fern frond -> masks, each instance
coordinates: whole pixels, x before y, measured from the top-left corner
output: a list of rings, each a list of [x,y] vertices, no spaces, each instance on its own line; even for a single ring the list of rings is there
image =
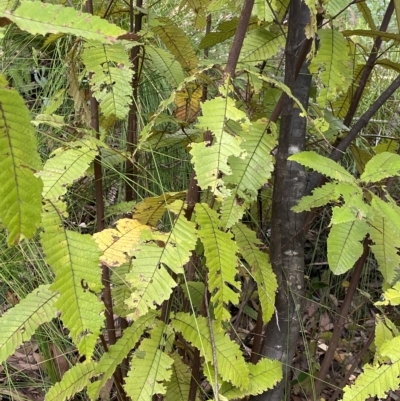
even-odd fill
[[[8,11],[1,12],[0,15],[9,19],[18,25],[20,29],[28,32],[33,35],[38,34],[43,36],[49,33],[61,33],[70,34],[90,40],[97,40],[103,43],[107,43],[114,42],[117,37],[127,32],[117,26],[112,24],[107,21],[96,16],[61,5],[24,0],[18,8],[14,12]]]
[[[236,387],[243,389],[248,389],[250,384],[249,375],[249,367],[245,362],[239,347],[235,342],[231,341],[227,334],[222,331],[218,322],[212,321],[213,338],[215,342],[216,357],[218,366],[218,373],[224,381],[228,381]],[[181,332],[184,338],[198,348],[202,357],[204,357],[206,362],[213,362],[212,349],[213,346],[210,339],[210,332],[207,319],[203,317],[191,315],[181,312],[172,319],[172,325],[176,331]]]
[[[129,353],[140,339],[146,329],[154,324],[157,314],[154,312],[150,312],[146,315],[141,317],[129,327],[125,329],[121,338],[117,340],[116,344],[109,346],[109,350],[103,354],[95,368],[97,374],[102,374],[101,378],[97,381],[90,383],[87,389],[87,393],[92,400],[97,400],[101,390],[107,381],[113,374],[117,367]]]
[[[23,342],[29,340],[39,326],[52,320],[56,315],[57,310],[54,305],[58,299],[58,295],[50,290],[48,285],[42,285],[30,293],[15,306],[3,314],[0,319],[0,323],[2,328],[0,332],[0,363],[4,362]]]
[[[355,221],[345,222],[345,223],[333,225],[329,234],[327,242],[328,252],[328,261],[330,268],[334,274],[341,274],[350,270],[361,255],[363,251],[363,247],[360,241],[362,241],[368,232],[368,226],[365,221],[356,219]]]
[[[165,394],[166,390],[165,383],[170,380],[172,373],[171,368],[174,360],[161,350],[166,342],[166,337],[170,336],[169,328],[159,321],[158,324],[149,332],[150,337],[143,340],[138,349],[134,354],[131,362],[131,366],[126,379],[124,387],[128,395],[135,401],[147,401],[151,400],[154,394]]]
[[[310,73],[318,73],[319,78],[323,86],[319,92],[317,99],[319,106],[324,108],[327,102],[334,101],[337,96],[340,92],[346,92],[351,82],[352,76],[352,71],[349,67],[351,63],[351,59],[349,55],[349,49],[341,32],[334,29],[320,29],[318,32],[321,42],[320,47],[316,55],[312,60],[309,67]]]
[[[41,166],[41,161],[36,149],[36,141],[35,132],[30,122],[30,116],[23,99],[16,90],[8,88],[8,84],[4,76],[0,74],[0,218],[2,222],[8,229],[8,246],[17,243],[23,236],[30,238],[34,235],[40,223],[42,182],[34,174]]]
[[[43,180],[43,190],[42,194],[44,198],[53,201],[59,200],[67,191],[67,185],[73,184],[73,181],[81,177],[88,168],[98,153],[96,143],[90,139],[84,139],[69,144],[69,148],[59,148],[53,152],[51,157],[47,160],[42,170],[37,175]]]
[[[383,152],[374,156],[366,165],[364,173],[361,175],[360,180],[367,183],[373,182],[377,182],[389,177],[396,176],[400,175],[400,156],[397,154],[387,152]]]
[[[277,54],[278,50],[284,46],[285,40],[283,34],[273,33],[264,28],[259,28],[248,33],[245,38],[239,60],[240,63],[251,63],[266,60]]]
[[[242,256],[251,267],[251,271],[258,286],[258,291],[262,310],[263,322],[266,323],[270,320],[274,312],[275,292],[277,291],[278,285],[275,274],[273,272],[270,263],[268,255],[260,250],[258,246],[263,244],[256,237],[256,233],[241,223],[237,223],[232,229],[240,252]]]
[[[228,320],[231,316],[225,306],[231,302],[233,305],[237,305],[239,298],[239,294],[230,288],[232,287],[239,290],[240,286],[235,277],[237,273],[236,264],[236,253],[238,250],[237,244],[232,240],[232,234],[228,232],[224,232],[219,229],[219,222],[217,213],[206,204],[202,203],[196,205],[196,221],[199,226],[198,233],[203,243],[206,260],[206,264],[209,270],[208,279],[208,284],[216,318],[222,320]]]
[[[103,324],[103,315],[104,305],[98,298],[95,292],[100,292],[102,287],[101,278],[101,271],[99,267],[99,261],[100,253],[91,235],[84,235],[65,229],[58,210],[51,202],[44,204],[44,212],[42,216],[42,222],[44,230],[41,236],[41,241],[46,257],[46,261],[53,269],[55,273],[55,280],[50,289],[60,292],[60,297],[56,304],[57,308],[62,312],[62,318],[65,325],[70,331],[70,335],[76,345],[81,355],[85,355],[87,359],[91,358],[95,345]]]
[[[188,366],[184,364],[181,357],[175,352],[170,355],[174,362],[172,366],[172,374],[171,379],[168,383],[165,397],[165,401],[183,401],[188,400],[190,390],[191,376],[191,372]]]
[[[240,145],[242,141],[239,135],[234,136],[226,132],[226,125],[229,119],[248,125],[248,120],[244,112],[237,109],[233,100],[229,97],[217,97],[202,104],[202,108],[203,116],[199,118],[199,124],[197,125],[200,129],[209,130],[214,136],[214,140],[211,145],[204,142],[192,144],[191,154],[199,186],[204,190],[211,188],[212,193],[219,198],[223,198],[228,197],[229,193],[224,186],[222,179],[218,177],[220,173],[227,175],[233,174],[228,162],[229,156],[243,157],[244,152]]]
[[[339,164],[328,158],[320,155],[313,151],[306,151],[299,153],[295,154],[289,157],[288,160],[295,161],[304,166],[312,169],[319,172],[324,175],[340,182],[346,182],[352,184],[356,184],[355,178]]]
[[[56,383],[47,393],[45,397],[45,401],[63,401],[69,399],[73,396],[79,392],[90,383],[90,379],[92,379],[96,374],[95,366],[96,366],[95,362],[91,361],[90,362],[77,364],[67,371],[63,376],[60,382]]]
[[[159,73],[161,76],[165,77],[170,85],[174,88],[178,87],[181,84],[185,77],[182,67],[172,54],[161,48],[152,46],[148,45],[150,46],[145,46],[145,54],[150,56],[152,65]]]
[[[101,262],[110,267],[114,267],[119,266],[130,261],[130,255],[138,244],[143,231],[150,231],[149,227],[134,219],[123,218],[117,221],[115,229],[106,229],[93,235],[93,237],[102,253]]]
[[[174,202],[175,200],[184,199],[187,193],[183,191],[181,192],[166,192],[159,196],[146,198],[135,206],[132,213],[134,218],[143,224],[149,225],[154,227],[158,225],[166,210],[166,206]]]
[[[249,370],[249,386],[246,390],[242,390],[227,383],[223,383],[220,389],[220,394],[227,398],[228,400],[235,399],[241,399],[249,395],[257,395],[262,393],[269,389],[273,388],[283,377],[282,366],[279,361],[275,360],[262,359],[256,364],[248,364]]]
[[[152,22],[152,31],[159,36],[167,48],[175,57],[184,69],[191,70],[198,65],[199,61],[194,48],[189,37],[188,37],[186,33],[171,20],[168,18],[164,17],[162,18],[158,18]]]
[[[102,43],[93,41],[88,41],[85,45],[82,58],[87,70],[93,73],[90,78],[90,85],[93,91],[93,95],[99,102],[102,113],[107,117],[113,115],[120,119],[124,119],[128,115],[130,103],[132,102],[131,93],[132,91],[131,84],[133,73],[130,67],[131,64],[125,48],[121,43],[110,45],[106,45]]]
[[[272,149],[276,146],[276,129],[274,124],[270,123],[266,120],[258,120],[251,125],[248,133],[243,133],[243,142],[241,146],[246,152],[245,158],[241,158],[232,156],[228,160],[233,173],[222,178],[226,185],[231,190],[231,194],[224,202],[221,208],[221,225],[226,228],[231,227],[242,217],[246,207],[252,202],[256,200],[258,191],[268,180],[271,176],[273,168],[274,158],[271,153]]]

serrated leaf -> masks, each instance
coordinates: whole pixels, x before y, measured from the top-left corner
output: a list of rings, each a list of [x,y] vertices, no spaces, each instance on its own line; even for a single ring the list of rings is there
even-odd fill
[[[238,222],[232,229],[241,254],[242,256],[250,266],[252,270],[251,271],[258,286],[258,291],[262,310],[263,322],[266,323],[270,320],[274,312],[275,294],[278,288],[277,280],[270,263],[268,255],[258,248],[262,243],[256,238],[256,234],[243,224]]]
[[[296,206],[292,207],[292,210],[299,213],[305,211],[309,211],[313,208],[323,206],[332,201],[336,201],[339,199],[340,195],[337,190],[338,183],[334,182],[332,183],[327,183],[322,186],[317,188],[313,190],[312,195],[302,197]]]
[[[228,400],[235,399],[241,399],[249,395],[254,396],[262,393],[269,389],[273,388],[283,377],[282,366],[280,362],[276,360],[270,360],[265,358],[260,360],[257,364],[248,364],[249,370],[249,381],[250,385],[248,389],[244,390],[240,390],[239,388],[235,387],[228,383],[223,383],[220,389],[220,394],[227,398]]]
[[[37,146],[35,132],[30,123],[30,115],[22,97],[14,90],[7,87],[7,82],[2,74],[0,77],[0,208],[0,219],[9,232],[7,242],[9,246],[18,242],[23,237],[31,238],[36,232],[40,223],[42,181],[33,175],[41,166],[40,157],[36,150]]]
[[[400,282],[398,282],[392,287],[385,291],[383,296],[383,300],[381,301],[376,302],[376,305],[394,305],[392,306],[400,305]]]
[[[78,348],[79,352],[89,360],[94,352],[94,348],[104,322],[103,317],[104,304],[99,300],[96,294],[102,289],[101,272],[99,265],[100,253],[91,235],[84,235],[65,229],[56,206],[49,202],[44,205],[42,220],[44,231],[41,236],[41,243],[46,256],[45,260],[51,266],[55,273],[55,280],[50,289],[60,292],[60,297],[56,304],[57,308],[62,312],[62,318],[63,322],[70,332],[69,334]]]
[[[135,353],[131,361],[131,366],[126,379],[124,387],[128,395],[135,401],[147,401],[151,400],[154,394],[165,394],[166,390],[165,383],[170,380],[172,372],[171,368],[174,360],[161,350],[165,341],[165,337],[169,335],[167,328],[161,321],[150,332],[150,338],[144,339]]]
[[[333,225],[330,231],[327,242],[328,250],[328,262],[330,268],[334,274],[342,274],[350,270],[361,255],[363,251],[363,247],[360,241],[362,241],[368,232],[368,226],[365,221],[356,219],[357,220],[344,223]]]
[[[30,293],[15,306],[3,314],[0,319],[0,323],[2,328],[0,332],[0,363],[4,362],[23,342],[29,340],[39,326],[50,321],[56,317],[57,310],[55,304],[59,297],[58,294],[50,290],[48,285],[42,285]]]
[[[150,231],[150,227],[147,226],[134,219],[123,218],[117,221],[115,229],[106,229],[93,235],[93,237],[102,253],[101,262],[110,267],[119,266],[130,261],[130,256],[138,244],[143,231]]]
[[[349,55],[349,49],[341,32],[334,29],[319,29],[318,34],[321,41],[320,47],[316,55],[311,61],[309,68],[311,73],[317,73],[323,87],[318,92],[317,100],[320,107],[324,108],[327,102],[333,102],[339,94],[346,91],[350,84],[352,78],[351,59]]]
[[[39,34],[44,36],[49,33],[63,33],[70,34],[90,40],[97,40],[103,43],[109,43],[115,41],[117,37],[127,32],[117,26],[112,24],[105,20],[93,15],[76,10],[71,7],[66,7],[62,5],[56,5],[34,1],[26,1],[21,1],[21,5],[13,12],[7,10],[0,13],[0,15],[9,19],[18,25],[21,30],[25,30],[33,35]]]
[[[233,18],[230,20],[221,22],[216,28],[216,32],[211,32],[205,35],[202,39],[199,46],[200,49],[203,49],[212,47],[219,43],[221,43],[226,40],[234,36],[238,23],[238,18]]]
[[[190,390],[191,378],[191,372],[188,366],[183,363],[181,356],[174,352],[170,356],[174,362],[172,366],[172,376],[170,380],[167,385],[167,389],[165,397],[165,401],[181,401],[188,400]]]
[[[190,302],[191,306],[195,309],[199,309],[202,305],[204,296],[205,288],[205,287],[204,283],[200,281],[198,282],[189,281],[184,283],[183,284],[182,282],[181,287],[186,297]]]
[[[295,161],[304,166],[312,169],[340,182],[354,183],[355,185],[356,182],[355,178],[341,166],[339,164],[328,158],[320,155],[313,151],[305,151],[300,153],[295,154],[289,157],[288,160]]]
[[[357,2],[356,4],[358,9],[362,14],[366,22],[371,30],[376,30],[376,26],[374,21],[372,15],[371,11],[367,3],[368,2]]]
[[[71,397],[79,392],[90,383],[90,379],[96,375],[95,367],[95,363],[91,361],[83,364],[77,364],[70,369],[63,375],[62,380],[54,385],[47,393],[45,397],[45,401],[63,401],[71,398]]]
[[[87,392],[91,400],[97,400],[101,390],[104,386],[109,378],[111,378],[118,365],[127,357],[129,353],[140,339],[143,334],[144,330],[154,324],[157,314],[154,312],[150,312],[146,315],[141,317],[128,328],[124,329],[122,337],[113,345],[110,345],[108,351],[103,354],[95,368],[97,374],[102,374],[101,378],[97,381],[93,382],[88,385]]]
[[[218,368],[218,374],[225,380],[242,389],[246,389],[250,386],[249,375],[249,369],[243,358],[242,354],[238,345],[229,339],[228,335],[222,332],[218,322],[212,321],[212,328]],[[208,323],[206,318],[199,316],[195,316],[180,312],[172,320],[172,325],[175,330],[181,332],[184,338],[198,348],[202,357],[208,362],[213,363],[212,348],[213,346],[210,339],[210,332]]]
[[[230,303],[237,305],[239,298],[239,294],[230,287],[240,290],[240,286],[235,277],[237,273],[236,262],[236,253],[238,250],[237,244],[232,240],[232,234],[228,232],[224,232],[219,229],[219,222],[217,213],[206,204],[202,203],[196,205],[195,209],[196,213],[196,222],[199,226],[198,233],[204,247],[204,254],[206,258],[206,265],[209,271],[208,278],[208,284],[211,295],[211,300],[214,307],[215,318],[222,320],[228,320],[231,316],[226,307]]]
[[[182,67],[172,54],[163,49],[159,47],[145,46],[145,53],[149,55],[151,59],[152,67],[156,69],[159,73],[159,74],[167,79],[169,84],[174,88],[178,87],[183,81],[185,77]]]
[[[106,45],[100,42],[92,41],[85,43],[82,58],[87,70],[92,73],[89,80],[93,95],[99,103],[101,111],[106,117],[113,116],[123,120],[128,114],[130,105],[132,101],[132,89],[131,85],[133,74],[131,67],[131,63],[125,48],[121,43],[110,45]]]
[[[383,152],[373,157],[366,165],[364,173],[361,175],[360,180],[367,183],[372,182],[377,182],[389,177],[395,176],[399,175],[400,169],[400,155],[387,152]]]

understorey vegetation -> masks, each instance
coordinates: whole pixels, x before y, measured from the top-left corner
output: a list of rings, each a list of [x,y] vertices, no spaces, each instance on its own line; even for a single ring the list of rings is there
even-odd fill
[[[398,119],[400,1],[290,0],[77,1],[0,0],[0,290],[2,307],[0,321],[0,395],[5,399],[157,401],[236,400],[264,401],[337,399],[362,401],[373,397],[391,399],[400,386],[400,333],[396,306],[400,304],[400,215]]]

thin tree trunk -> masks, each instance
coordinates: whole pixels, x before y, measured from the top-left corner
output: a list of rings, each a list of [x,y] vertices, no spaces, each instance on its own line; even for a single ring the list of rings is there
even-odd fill
[[[280,360],[283,364],[284,378],[275,388],[250,400],[257,401],[281,401],[285,396],[285,390],[289,390],[290,368],[296,347],[299,334],[304,288],[304,244],[303,225],[304,215],[292,212],[291,209],[304,194],[306,183],[306,174],[303,167],[296,163],[286,160],[291,155],[305,149],[306,118],[300,116],[300,110],[294,107],[291,99],[284,95],[282,103],[282,110],[274,185],[272,211],[270,256],[273,269],[277,276],[279,287],[275,304],[277,313],[266,327],[265,338],[261,354],[269,358]],[[287,42],[285,53],[286,57],[285,66],[285,84],[291,88],[294,95],[307,110],[311,78],[305,63],[302,68],[296,80],[296,61],[305,38],[304,33],[305,26],[309,21],[309,9],[302,0],[291,0],[289,11],[289,26]]]

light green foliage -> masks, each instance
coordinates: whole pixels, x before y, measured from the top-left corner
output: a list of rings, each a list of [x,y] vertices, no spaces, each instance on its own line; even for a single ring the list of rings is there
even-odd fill
[[[132,93],[131,83],[133,75],[131,68],[131,64],[126,50],[123,45],[119,43],[111,45],[104,44],[98,41],[90,41],[85,44],[82,58],[87,70],[93,74],[90,77],[90,85],[94,96],[98,101],[100,105],[101,111],[106,117],[114,116],[120,119],[125,118],[129,112],[129,107],[132,101],[131,95]]]
[[[148,45],[150,46],[145,46],[145,52],[150,58],[152,64],[160,74],[162,76],[166,78],[171,86],[174,88],[178,87],[181,84],[185,77],[182,67],[178,61],[174,58],[172,54],[161,48],[152,46]]]
[[[299,201],[297,205],[292,208],[293,211],[298,212],[309,211],[313,208],[316,208],[327,204],[332,201],[338,201],[340,194],[337,189],[338,185],[336,182],[333,182],[325,184],[321,187],[314,189],[312,195],[305,196]]]
[[[211,32],[204,36],[201,41],[199,47],[200,49],[209,48],[230,38],[235,34],[238,23],[238,18],[233,18],[229,20],[221,22],[217,27],[215,32]]]
[[[192,144],[192,148],[190,152],[193,158],[192,161],[196,170],[198,183],[201,188],[205,190],[209,188],[218,198],[222,199],[230,195],[230,191],[226,189],[221,178],[218,177],[220,173],[227,175],[233,174],[228,162],[229,156],[243,157],[244,152],[240,145],[242,141],[241,137],[236,134],[232,135],[226,131],[226,125],[229,119],[236,121],[242,124],[242,129],[248,129],[249,123],[245,113],[237,109],[233,100],[229,97],[218,97],[202,103],[202,112],[203,116],[199,118],[199,122],[197,126],[205,131],[210,130],[214,137],[212,144],[208,144],[204,142]]]
[[[355,183],[356,181],[354,177],[341,166],[337,163],[325,157],[320,155],[313,151],[303,151],[305,152],[298,153],[291,156],[288,159],[292,161],[295,161],[304,166],[312,169],[340,182]]]
[[[333,225],[329,234],[327,243],[328,249],[328,262],[330,268],[334,274],[341,274],[351,269],[363,252],[363,247],[360,241],[363,240],[368,232],[368,226],[365,221],[356,219],[355,221],[351,221],[339,224]]]
[[[156,326],[150,331],[150,337],[143,340],[137,350],[134,354],[131,361],[131,366],[125,381],[125,389],[130,397],[136,401],[150,401],[153,394],[165,394],[167,389],[164,384],[170,380],[172,373],[171,368],[174,360],[161,350],[166,346],[172,333],[170,328],[159,321]]]
[[[131,285],[133,292],[130,297],[126,302],[127,306],[131,308],[137,308],[133,316],[137,317],[147,313],[149,309],[154,308],[168,298],[176,284],[175,280],[171,277],[166,268],[167,265],[174,273],[183,273],[182,266],[189,260],[191,251],[195,248],[197,237],[194,223],[187,221],[184,215],[183,201],[176,201],[167,208],[178,216],[174,223],[173,228],[169,233],[154,232],[150,235],[144,231],[142,237],[142,241],[133,253],[132,268],[126,277],[127,282]]]
[[[88,168],[90,164],[98,153],[96,142],[90,138],[86,138],[75,142],[69,143],[67,147],[62,147],[55,150],[45,164],[42,171],[36,173],[43,180],[43,189],[42,196],[46,199],[57,201],[65,195],[67,191],[67,186],[82,176]]]
[[[23,342],[29,340],[39,326],[50,321],[56,316],[56,311],[55,304],[59,295],[49,290],[49,285],[42,285],[32,292],[18,304],[3,314],[0,319],[1,328],[0,333],[0,362],[4,362]]]
[[[243,215],[247,207],[256,200],[258,191],[268,180],[271,176],[273,168],[274,159],[271,153],[272,149],[276,146],[276,128],[274,124],[264,120],[258,120],[251,125],[248,132],[242,132],[243,141],[241,146],[246,152],[243,158],[233,156],[229,157],[228,161],[233,173],[222,178],[225,184],[230,189],[231,193],[224,202],[221,208],[221,225],[228,228],[235,224]],[[230,127],[235,127],[239,124],[230,124]]]
[[[400,40],[400,34],[398,34],[390,32],[384,32],[377,30],[376,31],[370,30],[354,29],[356,30],[346,30],[342,31],[343,36],[347,37],[348,36],[356,36],[354,35],[361,36],[370,37],[374,38],[378,36],[382,38],[382,40],[387,41],[393,40],[398,41]]]
[[[89,384],[87,392],[91,399],[92,400],[97,400],[101,391],[108,379],[112,377],[112,375],[117,367],[134,347],[135,345],[140,339],[145,329],[146,329],[154,324],[157,314],[153,312],[150,312],[146,315],[141,317],[129,327],[125,329],[122,337],[118,340],[116,344],[110,346],[108,352],[104,353],[95,367],[96,374],[102,374],[100,379]]]
[[[273,56],[277,53],[284,43],[284,39],[283,35],[279,34],[273,33],[264,28],[259,28],[259,29],[251,31],[246,37],[244,42],[239,61],[242,63],[256,62],[260,62]]]
[[[376,317],[375,337],[374,341],[377,352],[376,353],[376,357],[380,355],[379,351],[384,343],[393,339],[394,337],[400,335],[396,327],[389,319],[380,317],[378,314]]]
[[[189,37],[188,37],[186,33],[171,20],[169,18],[163,17],[164,18],[159,18],[154,21],[150,21],[152,25],[152,31],[159,36],[169,51],[174,55],[177,60],[185,70],[191,70],[197,66],[199,61],[194,48]]]
[[[55,280],[51,288],[61,294],[56,306],[62,313],[63,322],[70,331],[70,335],[77,347],[81,355],[85,355],[87,359],[91,358],[95,345],[103,324],[103,312],[104,306],[95,293],[102,289],[99,261],[100,253],[92,237],[67,230],[63,226],[59,211],[55,205],[49,202],[45,204],[42,219],[44,230],[41,236],[41,240],[47,263],[52,267],[55,273]]]
[[[330,0],[325,3],[327,3],[326,8],[326,16],[329,17],[334,17],[338,14],[342,12],[349,4],[348,0]]]
[[[87,386],[90,381],[96,374],[95,366],[96,366],[94,362],[87,362],[89,363],[77,364],[74,366],[64,374],[62,380],[54,385],[48,392],[45,397],[45,401],[63,401],[69,399],[74,395],[80,391]]]
[[[334,29],[321,29],[317,32],[320,38],[320,47],[316,55],[312,60],[309,67],[310,72],[314,74],[317,73],[323,87],[319,92],[317,99],[319,106],[324,108],[327,102],[333,101],[341,91],[345,93],[351,82],[352,71],[349,67],[350,63],[349,49],[341,32]]]
[[[109,43],[115,41],[117,37],[127,32],[116,26],[98,17],[76,10],[72,7],[68,7],[35,1],[23,0],[20,5],[14,12],[8,11],[0,12],[0,16],[6,17],[18,25],[21,30],[25,30],[34,35],[36,34],[45,35],[49,33],[61,33],[70,34],[90,40],[97,40],[103,43]]]
[[[398,282],[391,288],[390,288],[384,292],[383,296],[383,300],[381,301],[376,302],[376,305],[400,305],[400,282]]]
[[[232,239],[232,234],[229,232],[224,232],[219,229],[219,222],[217,213],[213,210],[209,208],[207,204],[202,203],[196,205],[196,222],[199,226],[198,232],[204,247],[204,252],[206,259],[206,264],[209,271],[208,278],[208,284],[209,290],[212,295],[211,298],[214,308],[214,312],[217,319],[226,320],[230,320],[230,314],[225,307],[230,303],[237,305],[239,298],[239,294],[232,289],[231,286],[239,290],[241,285],[234,279],[237,273],[236,264],[236,253],[238,249],[237,244]]]
[[[252,12],[253,15],[257,16],[257,17],[259,21],[272,22],[275,18],[275,13],[273,8],[276,4],[276,2],[271,0],[270,4],[263,0],[255,0]]]
[[[30,123],[30,114],[18,92],[9,88],[6,79],[0,74],[0,218],[2,222],[8,229],[8,245],[16,244],[23,237],[31,238],[35,234],[40,222],[42,182],[33,175],[41,166],[41,161],[36,149],[37,145],[34,130]]]
[[[368,2],[357,2],[356,4],[358,9],[362,14],[364,19],[368,25],[371,30],[377,30],[375,23],[372,16],[372,13],[367,3]]]
[[[205,290],[205,286],[203,282],[200,282],[191,281],[181,284],[181,287],[185,294],[186,298],[190,300],[191,305],[195,310],[200,308],[202,306]]]
[[[181,358],[178,354],[174,352],[170,356],[173,360],[171,380],[167,384],[167,389],[165,397],[165,401],[177,401],[188,400],[189,393],[191,380],[191,372],[187,365],[185,365]]]
[[[261,306],[262,308],[263,322],[268,322],[271,318],[274,312],[275,294],[278,288],[276,277],[272,270],[268,255],[260,250],[258,246],[262,245],[261,241],[257,239],[255,233],[242,223],[237,223],[232,229],[240,252],[242,256],[250,266],[254,278],[257,283]]]
[[[245,362],[239,347],[235,342],[231,341],[227,335],[222,330],[217,321],[212,321],[212,328],[219,374],[223,380],[228,382],[241,389],[248,389],[250,384],[249,375],[249,367]],[[212,350],[212,344],[210,338],[210,329],[206,318],[198,316],[199,317],[183,313],[178,313],[172,321],[172,325],[174,329],[182,333],[183,337],[199,349],[200,353],[206,362],[213,363]]]
[[[361,175],[360,180],[367,183],[376,182],[389,177],[399,175],[400,169],[400,157],[399,155],[387,152],[383,152],[375,156],[369,161],[365,167],[365,172]]]
[[[227,398],[228,400],[235,399],[240,399],[247,395],[257,395],[263,393],[264,391],[273,387],[281,380],[283,375],[282,370],[282,366],[280,362],[275,360],[261,359],[256,365],[252,364],[248,364],[249,372],[249,388],[244,391],[226,382],[221,385],[220,394]]]

